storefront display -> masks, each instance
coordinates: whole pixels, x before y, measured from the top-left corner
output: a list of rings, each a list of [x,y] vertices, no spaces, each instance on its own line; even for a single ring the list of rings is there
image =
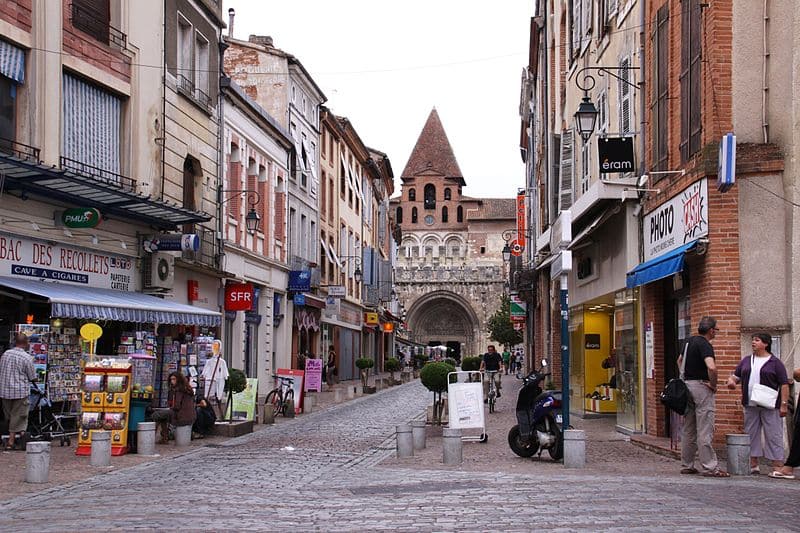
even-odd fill
[[[20,324],[15,327],[15,332],[24,334],[28,337],[29,345],[29,353],[33,358],[34,366],[37,376],[37,386],[44,392],[46,386],[49,333],[50,328],[49,324]]]

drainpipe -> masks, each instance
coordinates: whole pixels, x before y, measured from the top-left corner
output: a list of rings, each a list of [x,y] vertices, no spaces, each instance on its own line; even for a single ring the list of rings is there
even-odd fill
[[[542,174],[547,176],[545,192],[549,190],[550,183],[554,178],[552,174],[552,146],[549,141],[552,134],[551,113],[549,94],[549,78],[551,71],[549,61],[549,41],[548,22],[552,15],[545,4],[544,11],[544,20],[542,34],[543,63],[545,70],[545,74],[542,78],[544,107],[545,108],[544,144],[545,163],[546,167]],[[553,298],[548,297],[545,311],[542,315],[542,323],[541,331],[545,332],[542,341],[542,357],[547,357],[550,362],[552,358],[547,356],[551,342],[551,335],[550,306]],[[547,217],[547,227],[551,225],[550,200],[549,193],[545,202]],[[537,279],[537,293],[540,286]],[[535,359],[533,363],[535,369]]]
[[[223,174],[224,142],[224,89],[230,86],[230,79],[224,74],[224,54],[228,46],[221,34],[218,45],[219,53],[219,70],[218,103],[217,105],[218,117],[217,125],[218,129],[217,142],[218,140],[217,153],[217,181],[216,185],[217,197],[217,230],[216,238],[217,244],[216,263],[215,267],[219,270],[223,269],[224,252],[223,223],[223,198],[224,178]]]
[[[769,142],[769,126],[767,114],[768,94],[769,90],[768,81],[768,63],[770,55],[768,47],[769,5],[769,0],[764,0],[763,7],[763,53],[762,76],[762,118],[763,140],[765,144]]]

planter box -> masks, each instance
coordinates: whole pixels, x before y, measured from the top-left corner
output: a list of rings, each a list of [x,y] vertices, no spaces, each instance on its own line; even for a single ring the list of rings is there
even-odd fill
[[[215,423],[213,434],[229,437],[236,437],[253,432],[253,421],[245,421],[221,422],[219,421]]]
[[[376,392],[378,392],[377,391],[376,387],[375,387],[365,386],[367,387],[363,387],[363,393],[366,394],[372,394]]]

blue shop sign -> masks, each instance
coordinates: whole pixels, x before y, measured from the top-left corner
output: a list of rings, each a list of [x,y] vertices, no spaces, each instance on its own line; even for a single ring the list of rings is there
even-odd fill
[[[298,270],[289,272],[289,283],[288,290],[297,292],[310,291],[311,287],[311,274],[310,270]]]
[[[293,301],[295,305],[300,306],[304,306],[306,302],[305,301],[305,295],[303,294],[295,294],[293,298]]]

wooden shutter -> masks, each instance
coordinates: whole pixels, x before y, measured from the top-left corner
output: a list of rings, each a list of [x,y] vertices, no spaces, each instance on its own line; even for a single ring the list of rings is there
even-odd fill
[[[630,59],[627,57],[620,59],[620,76],[621,80],[618,81],[618,89],[620,109],[620,131],[623,135],[633,132],[632,123],[632,88],[629,84],[631,81],[629,65],[630,65]]]
[[[701,23],[701,10],[699,0],[691,0],[690,33],[690,64],[689,68],[690,84],[689,136],[689,155],[697,153],[701,147],[702,118],[701,113],[701,70],[702,66]]]
[[[592,14],[593,4],[593,0],[582,0],[581,29],[582,40],[581,45],[582,50],[589,43],[592,30],[592,25],[593,19]]]
[[[581,24],[582,0],[572,0],[572,7],[571,48],[571,56],[574,57],[579,54],[581,41]]]
[[[547,221],[554,222],[558,215],[559,197],[559,185],[561,145],[561,134],[553,134],[551,146],[552,162],[550,185],[550,200],[547,206]]]
[[[559,194],[558,211],[569,209],[573,201],[574,177],[574,157],[573,153],[574,147],[574,132],[570,129],[563,132],[561,138],[561,145],[559,183]]]
[[[655,26],[652,36],[653,54],[653,89],[651,105],[652,137],[652,151],[653,171],[666,170],[668,163],[668,101],[669,89],[668,76],[669,42],[668,24],[669,18],[669,8],[666,3],[657,11]]]

